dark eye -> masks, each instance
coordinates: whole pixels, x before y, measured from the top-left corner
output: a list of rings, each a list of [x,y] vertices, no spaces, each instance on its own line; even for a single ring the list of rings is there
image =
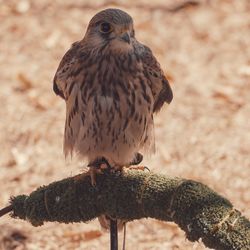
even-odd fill
[[[110,33],[112,31],[112,27],[109,23],[105,22],[104,22],[100,24],[100,31],[103,33]]]

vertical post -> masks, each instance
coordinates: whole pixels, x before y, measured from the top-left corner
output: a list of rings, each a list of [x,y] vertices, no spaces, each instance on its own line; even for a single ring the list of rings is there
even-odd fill
[[[117,220],[110,219],[110,250],[118,250],[118,235],[117,224]]]

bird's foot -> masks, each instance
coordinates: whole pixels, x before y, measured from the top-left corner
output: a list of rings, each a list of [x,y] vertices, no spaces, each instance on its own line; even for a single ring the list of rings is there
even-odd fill
[[[108,162],[105,158],[101,157],[103,158],[99,158],[89,164],[88,165],[89,169],[87,172],[80,174],[75,177],[74,178],[75,181],[78,181],[83,179],[88,176],[90,176],[91,182],[91,184],[93,187],[96,186],[96,175],[99,174],[103,174],[105,170],[109,169],[110,167],[109,163]]]
[[[150,169],[148,167],[144,166],[127,166],[127,168],[126,166],[127,170],[138,170],[143,171],[148,170],[150,173]]]
[[[88,171],[78,175],[74,177],[75,182],[76,181],[78,181],[82,180],[88,176],[90,176],[91,181],[91,185],[94,186],[96,186],[96,175],[99,174],[103,174],[102,170],[101,168],[97,168],[94,166],[89,166],[89,170]]]
[[[128,170],[138,170],[142,171],[146,170],[150,171],[148,167],[144,166],[134,166],[139,164],[141,163],[143,159],[143,155],[138,152],[139,153],[136,153],[134,158],[126,167],[126,169],[124,169],[125,171]]]
[[[135,166],[141,163],[143,159],[143,155],[139,153],[136,153],[134,158],[129,164],[124,166],[119,165],[111,166],[113,167],[109,170],[113,173],[115,173],[120,174],[127,171],[128,170],[139,170],[143,171],[146,170],[150,171],[148,167],[144,166]]]

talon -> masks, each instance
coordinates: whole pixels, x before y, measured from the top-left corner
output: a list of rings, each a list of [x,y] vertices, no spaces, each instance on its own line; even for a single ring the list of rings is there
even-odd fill
[[[103,174],[102,170],[97,168],[93,166],[89,166],[89,170],[86,172],[78,175],[74,177],[75,182],[76,181],[80,181],[88,176],[89,176],[91,180],[91,184],[94,188],[96,185],[96,174]]]

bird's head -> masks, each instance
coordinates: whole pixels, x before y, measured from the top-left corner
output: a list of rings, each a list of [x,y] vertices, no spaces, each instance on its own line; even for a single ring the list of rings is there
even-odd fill
[[[133,21],[132,17],[125,12],[119,9],[106,9],[96,14],[90,21],[84,39],[84,43],[86,43],[88,47],[96,48],[103,48],[109,45],[109,50],[118,51],[122,52],[123,51],[128,51],[133,48],[131,42],[135,35],[133,25]]]

